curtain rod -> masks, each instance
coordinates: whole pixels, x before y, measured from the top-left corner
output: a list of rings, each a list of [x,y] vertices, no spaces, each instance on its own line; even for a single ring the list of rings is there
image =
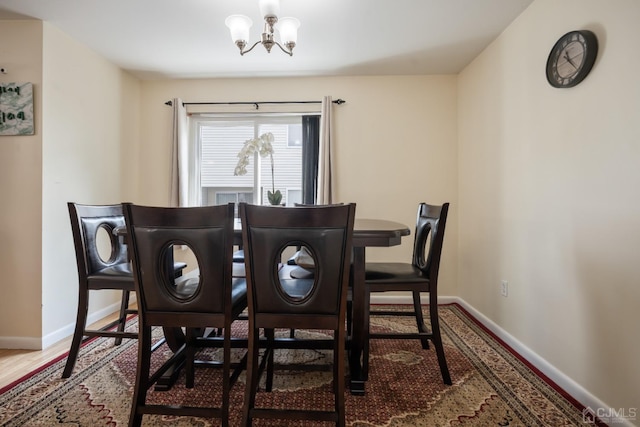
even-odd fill
[[[261,102],[183,102],[183,106],[190,105],[254,105],[256,110],[258,110],[260,104],[318,104],[323,101],[263,101]],[[338,99],[331,102],[340,105],[346,102],[346,101],[342,99]],[[170,100],[166,102],[165,101],[165,105],[172,106],[172,101]]]

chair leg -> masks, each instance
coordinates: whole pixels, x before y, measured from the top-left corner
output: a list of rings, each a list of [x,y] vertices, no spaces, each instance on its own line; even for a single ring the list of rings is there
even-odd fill
[[[136,373],[136,379],[132,401],[131,411],[129,421],[129,427],[137,427],[141,426],[142,420],[142,413],[139,412],[139,408],[145,405],[148,388],[150,387],[149,383],[151,348],[151,326],[145,326],[139,328],[138,357],[138,363]]]
[[[274,345],[275,333],[274,329],[265,329],[265,336],[267,339],[267,350],[270,349],[272,350],[268,352],[267,365],[266,392],[271,392],[272,391],[274,371],[274,351],[273,347]]]
[[[351,335],[352,327],[352,303],[351,301],[347,301],[346,321],[347,327],[347,335],[349,336]]]
[[[71,345],[63,373],[61,378],[66,378],[70,377],[76,362],[79,351],[84,335],[86,324],[88,308],[88,289],[80,289],[79,296],[75,329]]]
[[[440,331],[437,300],[433,294],[430,294],[430,301],[429,305],[430,309],[430,319],[432,331],[433,341],[437,356],[443,380],[446,385],[451,385],[452,383],[448,367],[446,360]]]
[[[126,324],[127,313],[126,312],[128,308],[130,296],[130,291],[123,291],[122,294],[121,306],[119,315],[117,331],[120,332],[124,332]],[[115,345],[120,345],[122,341],[122,337],[116,337],[115,340]]]
[[[223,361],[223,391],[221,411],[221,421],[223,427],[228,427],[229,413],[229,406],[231,383],[231,329],[231,325],[230,323],[224,328]]]
[[[249,331],[248,357],[246,377],[245,396],[242,417],[242,426],[252,426],[252,420],[249,414],[255,403],[255,397],[258,385],[259,376],[258,363],[258,357],[259,347],[258,343],[259,335],[259,331],[254,329]]]
[[[345,338],[342,333],[336,330],[334,333],[334,388],[335,410],[337,413],[337,417],[336,426],[341,427],[345,427],[345,349]]]
[[[413,291],[413,296],[414,310],[418,331],[421,333],[428,333],[428,330],[424,322],[424,316],[423,318],[421,299],[419,291]],[[427,337],[422,337],[421,339],[422,349],[429,349],[429,341]],[[431,294],[430,299],[431,301]]]
[[[363,332],[364,334],[364,342],[362,354],[362,370],[363,378],[368,381],[369,363],[370,332],[370,306],[371,292],[368,286],[367,286],[364,293],[365,297],[364,306],[364,315],[365,323]]]
[[[186,380],[186,388],[193,388],[195,380],[195,369],[194,365],[195,361],[195,355],[196,343],[195,345],[197,329],[190,328],[186,328],[186,343],[185,358]]]

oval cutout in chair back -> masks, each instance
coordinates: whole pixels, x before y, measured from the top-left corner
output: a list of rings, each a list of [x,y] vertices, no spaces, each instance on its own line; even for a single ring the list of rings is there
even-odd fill
[[[433,235],[432,228],[434,222],[424,218],[420,218],[416,231],[414,254],[414,265],[424,271],[428,270],[430,259],[431,247],[433,243],[432,238]]]
[[[164,261],[161,263],[163,283],[169,295],[181,302],[188,301],[194,298],[199,292],[201,285],[201,280],[199,272],[199,260],[190,246],[183,243],[176,243],[169,245],[163,249],[161,257]],[[175,278],[174,261],[188,259],[189,271],[184,273],[179,277]]]
[[[306,257],[310,262],[302,266],[288,263],[287,260],[291,258],[291,253],[299,251],[300,245],[286,245],[280,253],[280,264],[278,267],[278,290],[282,297],[291,303],[298,304],[304,303],[310,296],[314,288],[315,280],[315,269],[308,266],[315,264],[315,257],[311,251],[307,251]]]
[[[113,234],[112,229],[105,224],[101,224],[96,230],[95,241],[96,251],[98,256],[103,263],[108,264],[112,263],[115,258],[115,252],[114,241],[115,237]]]

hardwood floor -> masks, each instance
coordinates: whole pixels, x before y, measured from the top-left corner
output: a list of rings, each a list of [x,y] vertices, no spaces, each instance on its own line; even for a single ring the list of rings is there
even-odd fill
[[[1,388],[19,379],[30,372],[69,351],[71,343],[71,336],[66,339],[62,340],[55,344],[44,350],[30,350],[0,349],[0,388]],[[98,328],[109,323],[117,318],[118,313],[116,312],[100,320],[91,325],[92,328]]]

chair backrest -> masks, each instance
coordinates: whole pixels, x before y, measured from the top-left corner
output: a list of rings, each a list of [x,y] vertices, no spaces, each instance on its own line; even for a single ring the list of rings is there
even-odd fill
[[[234,204],[202,207],[174,208],[141,206],[125,203],[124,208],[138,300],[144,321],[148,324],[171,326],[184,326],[201,325],[203,321],[192,314],[219,315],[220,320],[231,312],[231,301]],[[184,245],[192,251],[199,269],[186,273],[183,277],[173,278],[172,269],[174,246]]]
[[[128,262],[127,246],[113,233],[114,228],[125,227],[122,205],[85,205],[69,202],[68,207],[74,241],[78,271],[81,280],[94,273],[107,267]],[[98,245],[98,233],[102,228],[107,232],[102,234],[108,237],[111,247],[110,256],[102,258]]]
[[[420,203],[418,208],[412,264],[421,269],[426,276],[429,277],[432,286],[436,286],[439,269],[445,229],[449,205],[449,203],[445,203],[440,206],[431,205],[424,203]]]
[[[306,315],[312,324],[301,327],[337,329],[344,320],[351,254],[355,204],[348,204],[339,206],[271,207],[258,206],[241,203],[239,208],[244,244],[250,319],[255,318],[254,327],[291,327],[290,316]],[[313,258],[315,266],[313,277],[297,279],[289,275],[282,259],[283,251],[292,246],[305,246]]]

